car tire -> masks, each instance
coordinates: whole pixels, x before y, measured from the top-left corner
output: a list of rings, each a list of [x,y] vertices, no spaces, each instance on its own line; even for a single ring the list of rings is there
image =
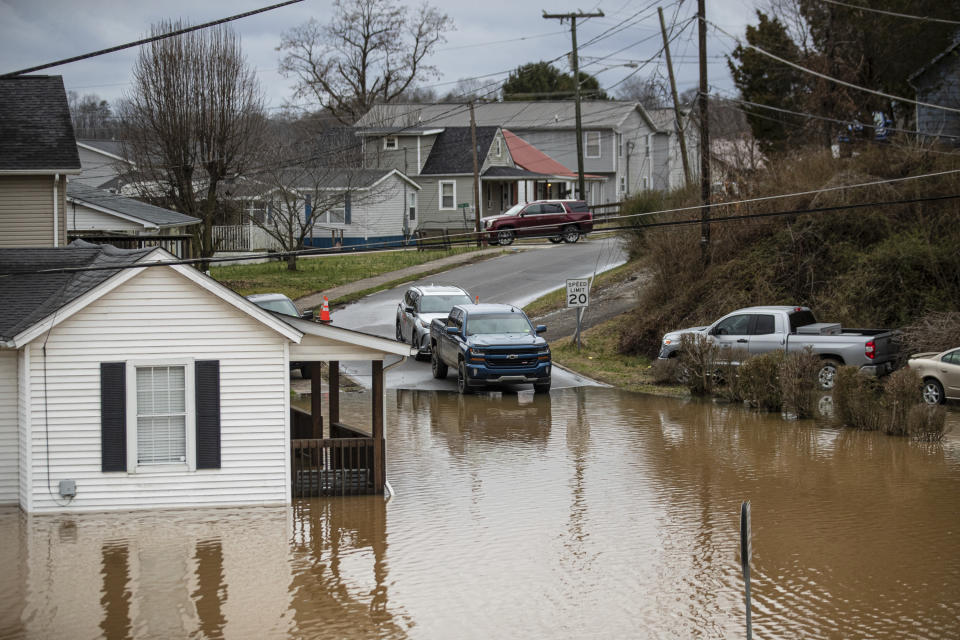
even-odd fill
[[[563,243],[564,239],[562,235],[554,235],[556,236],[551,236],[548,238],[551,243],[556,244]]]
[[[312,367],[309,365],[302,365],[300,368],[300,373],[302,378],[307,380],[312,379]]]
[[[465,362],[461,359],[458,364],[457,387],[458,393],[462,395],[467,395],[472,392],[468,382],[468,380]]]
[[[432,374],[435,379],[446,379],[448,372],[448,366],[440,360],[437,354],[436,344],[434,345],[432,350],[431,359],[431,368]]]
[[[575,243],[579,240],[580,236],[580,232],[578,228],[574,225],[568,225],[562,229],[562,233],[563,241],[570,244]]]
[[[933,378],[929,378],[923,381],[922,392],[922,397],[924,402],[929,405],[936,405],[945,403],[945,396],[942,384],[937,380]]]
[[[534,394],[542,394],[549,393],[551,386],[551,382],[549,379],[547,382],[541,383],[534,383]]]
[[[400,320],[397,318],[396,325],[396,341],[403,343],[405,341],[402,333]]]
[[[497,232],[496,240],[498,245],[504,246],[508,246],[512,244],[515,238],[515,233],[513,229],[507,228],[506,229],[502,229]]]
[[[837,372],[842,363],[838,360],[834,358],[824,358],[821,362],[821,367],[818,372],[818,382],[822,390],[832,390],[834,386]]]

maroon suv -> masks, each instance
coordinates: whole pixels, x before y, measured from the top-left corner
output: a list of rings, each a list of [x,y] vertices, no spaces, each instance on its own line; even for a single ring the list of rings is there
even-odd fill
[[[515,205],[501,215],[483,218],[484,230],[489,244],[510,245],[517,236],[531,236],[546,237],[553,243],[565,242],[574,244],[582,236],[593,230],[593,218],[586,202],[579,200],[539,200],[533,202]]]

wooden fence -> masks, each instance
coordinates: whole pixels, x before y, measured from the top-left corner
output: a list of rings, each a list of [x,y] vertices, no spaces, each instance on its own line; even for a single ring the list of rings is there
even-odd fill
[[[376,487],[375,470],[375,444],[373,438],[355,437],[351,438],[337,437],[320,439],[297,439],[291,441],[292,471],[292,496],[296,498],[320,496],[339,496],[383,493],[383,486]]]
[[[124,249],[139,249],[153,247],[159,247],[182,259],[193,259],[192,244],[192,235],[145,236],[125,235],[116,236],[110,235],[89,235],[81,233],[69,233],[68,242],[78,239],[97,244],[105,244]]]
[[[242,225],[217,225],[212,228],[213,243],[216,251],[225,252],[242,252],[262,250],[277,251],[282,249],[280,243],[262,228],[252,224]]]

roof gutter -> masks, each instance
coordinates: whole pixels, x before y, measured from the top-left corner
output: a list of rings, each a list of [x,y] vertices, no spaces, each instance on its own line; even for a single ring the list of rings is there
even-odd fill
[[[56,175],[60,174],[67,175],[78,175],[81,173],[81,169],[77,168],[78,169],[36,169],[14,170],[0,170],[0,175]]]

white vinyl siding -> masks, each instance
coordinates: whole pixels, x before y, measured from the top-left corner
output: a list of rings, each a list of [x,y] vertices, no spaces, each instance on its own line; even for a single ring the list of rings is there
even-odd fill
[[[49,394],[44,393],[44,356],[40,340],[29,344],[31,398],[29,413],[32,459],[29,481],[34,511],[62,510],[48,494],[45,417],[49,417],[49,471],[54,493],[59,479],[75,479],[78,492],[69,510],[102,510],[289,502],[289,376],[284,337],[168,268],[149,268],[52,329],[46,344],[46,375]],[[100,419],[100,362],[181,362],[194,360],[218,360],[220,364],[221,468],[179,472],[101,472]],[[126,378],[127,389],[137,380]]]
[[[328,222],[323,218],[317,222],[313,233],[314,237],[328,237],[330,228],[342,230],[344,238],[358,238],[371,239],[389,237],[402,237],[406,210],[405,193],[417,192],[416,188],[404,180],[394,175],[368,190],[359,190],[351,193],[351,224],[343,223],[343,209],[333,209],[333,221],[340,214],[340,222]]]
[[[54,176],[0,176],[0,247],[54,247],[53,227]],[[59,246],[66,246],[66,203],[65,196],[66,176],[61,174],[58,185],[58,198]]]
[[[19,500],[19,454],[18,411],[18,352],[13,350],[0,350],[0,504],[17,504]]]
[[[75,202],[68,202],[66,211],[68,230],[99,231],[122,231],[126,232],[137,231],[143,231],[147,228],[145,224],[133,221],[99,211]]]
[[[441,180],[439,183],[439,210],[452,210],[456,209],[456,181],[452,181]]]

